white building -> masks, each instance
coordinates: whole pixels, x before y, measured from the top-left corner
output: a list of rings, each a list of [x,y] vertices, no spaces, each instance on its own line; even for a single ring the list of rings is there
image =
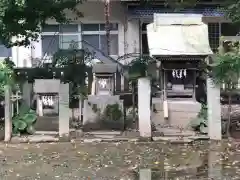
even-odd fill
[[[105,20],[104,3],[101,1],[91,0],[79,5],[78,9],[82,12],[84,17],[78,18],[72,13],[68,11],[68,16],[73,19],[71,24],[58,26],[54,20],[49,20],[47,26],[43,28],[43,32],[38,42],[32,42],[32,48],[14,47],[12,49],[8,49],[1,45],[0,46],[0,58],[11,57],[17,67],[31,67],[32,61],[31,63],[31,58],[48,59],[45,57],[51,55],[60,48],[64,49],[68,48],[72,40],[77,41],[79,48],[89,48],[91,45],[91,50],[97,51],[101,50],[96,54],[96,58],[108,60],[109,58],[102,55],[100,51],[106,52],[106,45],[107,45],[105,33]],[[110,56],[116,59],[126,54],[133,53],[148,53],[148,47],[146,31],[146,24],[153,22],[153,13],[171,13],[171,11],[160,3],[145,7],[139,5],[138,1],[121,0],[117,1],[110,1],[110,21],[112,25],[110,40]],[[215,51],[219,44],[219,37],[222,35],[236,35],[237,29],[229,26],[229,23],[223,18],[223,14],[216,10],[217,5],[209,5],[200,4],[199,8],[183,10],[181,13],[196,13],[204,15],[204,21],[208,23],[209,29],[209,39],[211,47]],[[124,62],[123,57],[120,61]]]

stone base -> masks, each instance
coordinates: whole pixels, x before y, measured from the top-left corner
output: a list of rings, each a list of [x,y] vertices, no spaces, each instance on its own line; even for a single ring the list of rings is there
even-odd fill
[[[59,141],[62,142],[70,142],[71,141],[70,136],[69,134],[63,134],[65,135],[61,135],[59,138]]]
[[[169,116],[168,119],[164,119],[163,107],[163,103],[162,103],[159,98],[159,103],[154,105],[156,106],[155,107],[156,113],[152,113],[152,120],[154,124],[159,125],[169,125],[175,127],[184,128],[184,129],[188,128],[189,124],[192,119],[196,117],[201,108],[201,104],[195,101],[191,100],[168,100],[168,112]]]
[[[51,142],[58,142],[59,140],[60,139],[53,136],[47,135],[30,135],[28,136],[12,137],[10,142],[13,143],[36,143]]]

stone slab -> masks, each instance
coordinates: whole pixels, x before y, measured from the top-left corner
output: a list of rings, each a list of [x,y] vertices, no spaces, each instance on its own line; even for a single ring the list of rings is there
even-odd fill
[[[172,143],[174,143],[179,144],[177,143],[182,144],[183,142],[183,144],[187,143],[191,143],[195,140],[187,138],[172,137],[152,137],[153,141],[166,141]]]
[[[86,134],[97,135],[120,135],[121,133],[121,131],[94,131],[90,132],[86,133]]]
[[[107,139],[111,139],[115,137],[115,135],[93,135],[97,138]]]
[[[97,139],[98,138],[94,138],[92,139],[84,139],[83,142],[86,143],[90,143],[101,142],[103,140],[99,138]]]
[[[58,135],[58,132],[54,131],[36,131],[35,134],[38,135]]]
[[[35,93],[58,93],[60,88],[60,80],[58,79],[35,79],[34,86],[33,88]]]
[[[59,140],[59,139],[53,136],[47,135],[32,135],[28,136],[20,137],[15,136],[17,137],[12,137],[11,142],[12,143],[34,143],[49,142],[58,142]]]
[[[156,127],[158,132],[160,132],[165,136],[194,136],[197,134],[193,131],[187,130],[182,130],[175,128],[164,128]]]

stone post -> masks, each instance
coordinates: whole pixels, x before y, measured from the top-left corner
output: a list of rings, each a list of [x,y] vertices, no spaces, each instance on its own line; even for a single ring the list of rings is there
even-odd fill
[[[62,84],[61,82],[59,92],[59,137],[62,138],[62,137],[65,138],[65,137],[68,138],[69,136],[69,119],[70,115],[69,102],[69,84]]]
[[[140,169],[139,172],[139,180],[151,180],[152,178],[151,179],[152,174],[151,173],[151,169]]]
[[[41,98],[39,94],[37,96],[37,112],[38,116],[41,116],[39,117],[43,116],[43,103]]]
[[[5,86],[5,135],[4,140],[5,142],[9,142],[11,140],[12,130],[12,107],[11,96],[12,94],[10,86]]]
[[[151,118],[150,120],[151,113],[150,100],[151,96],[151,92],[150,79],[145,77],[138,79],[138,110],[139,128],[140,136],[146,138],[151,138]]]
[[[32,88],[33,90],[32,84],[31,84],[26,81],[23,85],[22,92],[22,98],[30,108],[31,105],[31,98]]]
[[[207,78],[207,94],[208,112],[208,135],[211,140],[221,140],[222,138],[222,134],[221,125],[222,127],[221,118],[221,113],[220,94],[220,88],[216,86],[212,80],[213,79]]]
[[[222,157],[221,151],[222,153],[222,145],[219,143],[213,142],[215,143],[210,143],[209,147],[208,160],[208,178],[211,179],[224,179],[222,175],[222,163],[221,161]]]

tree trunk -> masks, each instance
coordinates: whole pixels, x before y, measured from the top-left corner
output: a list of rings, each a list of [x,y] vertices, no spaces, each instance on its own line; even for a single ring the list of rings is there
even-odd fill
[[[230,131],[231,117],[231,111],[232,107],[231,102],[232,104],[231,100],[232,101],[231,93],[229,93],[228,98],[228,115],[227,128],[226,126],[227,130],[226,128],[227,137],[230,137]]]
[[[110,10],[110,0],[105,0],[105,28],[106,32],[107,48],[107,55],[110,55],[110,26],[109,28],[110,24],[109,22]]]

